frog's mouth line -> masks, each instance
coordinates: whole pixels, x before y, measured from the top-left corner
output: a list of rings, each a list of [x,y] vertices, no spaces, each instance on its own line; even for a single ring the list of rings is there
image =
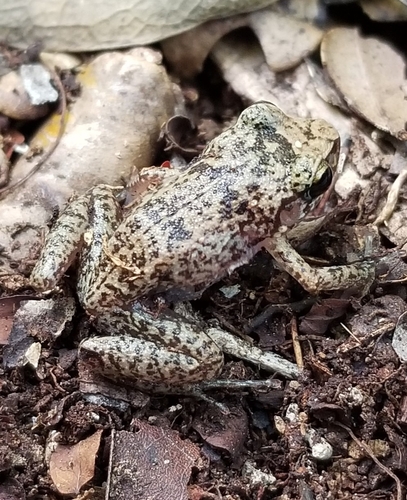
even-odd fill
[[[276,219],[278,218],[281,225],[285,226],[290,229],[299,223],[309,221],[320,217],[314,217],[310,214],[317,206],[320,200],[321,196],[320,196],[310,201],[305,201],[304,199],[296,197],[291,197],[282,203],[279,210],[276,215]]]

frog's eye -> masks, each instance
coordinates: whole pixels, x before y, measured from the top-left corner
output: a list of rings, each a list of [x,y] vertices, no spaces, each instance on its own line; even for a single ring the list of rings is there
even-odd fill
[[[303,196],[306,201],[311,201],[316,198],[323,193],[324,193],[331,183],[332,179],[332,169],[328,166],[318,181],[313,184],[304,192]]]

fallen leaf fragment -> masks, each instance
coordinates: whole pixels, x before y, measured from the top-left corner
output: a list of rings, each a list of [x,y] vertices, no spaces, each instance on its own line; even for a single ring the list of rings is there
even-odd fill
[[[382,22],[403,21],[407,20],[407,5],[401,0],[359,0],[361,6],[364,12],[373,20]]]
[[[30,359],[35,362],[36,357],[38,362],[38,355],[40,343],[33,340],[36,339],[42,341],[55,339],[62,333],[71,320],[75,311],[75,304],[73,298],[68,298],[60,297],[60,298],[44,300],[30,300],[22,303],[22,304],[14,316],[13,326],[11,331],[8,344],[4,350],[3,363],[5,367],[10,369],[19,366],[25,366],[27,363],[33,365]]]
[[[329,298],[313,305],[311,309],[301,320],[300,329],[301,333],[309,335],[323,335],[328,330],[329,326],[334,320],[339,318],[344,315],[349,304],[349,300],[347,299]]]
[[[191,472],[191,467],[199,465],[200,455],[199,448],[189,440],[181,440],[178,433],[172,430],[152,426],[140,420],[136,420],[132,423],[138,428],[134,434],[124,431],[114,433],[112,437],[108,484],[108,490],[105,497],[111,500],[126,500],[131,498],[137,500],[188,500],[187,485]]]
[[[238,28],[247,26],[253,30],[259,41],[268,64],[271,70],[279,72],[292,68],[299,64],[303,58],[311,53],[319,46],[323,32],[309,23],[277,12],[270,7],[249,14],[211,21],[179,35],[164,40],[161,45],[166,59],[179,75],[185,78],[191,78],[201,71],[205,60],[215,45],[222,37]],[[240,34],[236,37],[244,44],[250,43],[249,38]]]
[[[388,44],[376,38],[363,38],[356,28],[337,28],[330,31],[324,36],[321,47],[321,59],[336,87],[340,91],[350,108],[378,128],[391,134],[401,140],[407,140],[406,122],[407,110],[407,101],[406,97],[407,81],[405,75],[405,62],[401,54]]]
[[[315,50],[319,45],[322,38],[323,32],[311,24],[289,16],[280,14],[269,9],[264,9],[249,15],[250,20],[249,24],[258,38],[264,52],[266,60],[271,69],[276,72],[284,71],[294,67],[300,63],[302,59]]]
[[[208,413],[200,416],[195,419],[193,423],[194,428],[208,444],[218,449],[227,451],[230,455],[233,461],[238,460],[241,455],[248,431],[248,420],[246,412],[239,406],[234,406],[231,410],[229,415],[225,415],[219,408],[215,407],[211,408]]]
[[[0,4],[0,39],[6,39],[12,45],[24,48],[40,39],[46,49],[54,51],[84,52],[149,44],[190,29],[210,19],[220,18],[261,8],[277,0],[206,0],[202,2],[182,2],[174,4],[165,0],[120,0],[104,2],[93,0],[86,2],[79,0],[54,0],[52,4],[45,0],[3,0]]]
[[[94,475],[96,455],[100,445],[102,430],[98,430],[94,434],[87,438],[72,446],[64,445],[59,445],[51,455],[49,469],[50,475],[59,493],[66,495],[78,494],[80,490],[86,483],[92,479]]]

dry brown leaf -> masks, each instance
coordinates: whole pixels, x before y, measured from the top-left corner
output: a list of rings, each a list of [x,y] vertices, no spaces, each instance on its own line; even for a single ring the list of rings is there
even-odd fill
[[[214,407],[209,410],[208,414],[202,415],[195,419],[193,423],[194,428],[208,444],[218,449],[226,450],[234,461],[238,459],[241,454],[248,431],[248,421],[246,412],[239,406],[236,406],[231,409],[231,414],[225,415],[219,408]]]
[[[323,32],[311,24],[292,17],[280,14],[269,9],[265,9],[249,15],[250,22],[249,23],[259,40],[265,55],[266,60],[271,69],[276,72],[280,72],[294,67],[299,64],[301,60],[315,50],[320,44]]]
[[[349,328],[355,337],[362,339],[373,335],[377,336],[389,333],[393,330],[400,316],[406,312],[407,308],[405,301],[400,296],[388,294],[378,298],[366,304],[353,316],[349,322]]]
[[[161,47],[166,60],[178,75],[188,79],[193,77],[202,71],[204,62],[214,45],[226,34],[236,29],[247,25],[247,15],[242,15],[226,19],[213,20],[179,35],[168,38],[161,43]]]
[[[51,456],[49,468],[51,478],[59,492],[60,493],[66,495],[78,494],[81,488],[89,481],[93,478],[95,465],[96,454],[100,445],[102,430],[98,430],[94,434],[87,438],[72,446],[64,445],[59,445]]]
[[[349,299],[331,298],[322,301],[312,306],[311,310],[301,319],[300,328],[301,333],[311,335],[322,335],[327,331],[332,321],[339,318],[344,315],[349,304]]]
[[[138,430],[135,434],[123,431],[115,433],[112,439],[110,471],[106,498],[110,500],[126,500],[132,498],[139,500],[187,500],[187,485],[191,472],[191,467],[196,465],[200,458],[199,448],[189,440],[181,440],[178,433],[172,430],[152,426],[139,420],[134,420]]]
[[[55,0],[51,3],[47,0],[1,0],[0,5],[0,38],[15,46],[24,48],[40,39],[46,50],[55,51],[83,52],[150,44],[194,27],[208,20],[225,17],[262,8],[277,0],[207,0],[199,2],[191,2],[184,0],[175,3],[164,0],[123,0],[107,1]]]
[[[373,20],[383,22],[400,21],[407,20],[407,5],[400,0],[360,0],[360,4],[364,12]]]
[[[407,111],[405,64],[403,57],[396,50],[386,43],[375,38],[363,38],[357,29],[345,28],[337,28],[330,31],[324,36],[321,47],[321,58],[331,78],[349,106],[356,112],[375,126],[380,129],[390,133],[401,140],[407,140],[407,133],[405,126]]]
[[[215,45],[223,36],[238,28],[246,26],[250,27],[258,38],[266,58],[268,64],[272,70],[277,72],[286,70],[299,64],[301,60],[312,52],[319,46],[323,32],[309,23],[277,12],[270,7],[247,15],[235,16],[231,18],[211,21],[185,33],[166,39],[161,45],[166,59],[180,76],[187,78],[191,78],[202,70],[204,61]],[[249,43],[247,37],[239,34],[238,38],[243,45]]]

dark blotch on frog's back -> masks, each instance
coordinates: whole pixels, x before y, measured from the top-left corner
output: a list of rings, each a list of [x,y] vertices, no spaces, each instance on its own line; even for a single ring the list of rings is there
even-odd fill
[[[192,232],[186,229],[184,220],[179,217],[174,218],[170,218],[162,224],[162,228],[167,231],[168,237],[171,241],[181,241],[190,239],[192,236]]]

